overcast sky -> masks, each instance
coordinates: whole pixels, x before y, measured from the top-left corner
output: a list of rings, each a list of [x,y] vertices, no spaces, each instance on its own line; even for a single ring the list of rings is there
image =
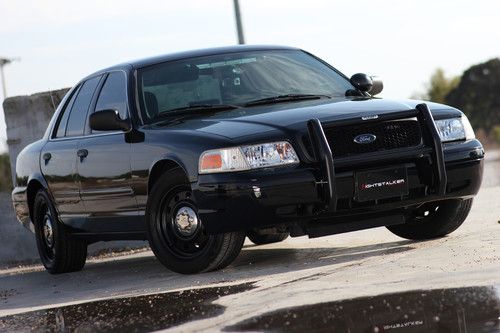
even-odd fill
[[[434,69],[441,66],[449,74],[458,74],[471,65],[500,55],[500,1],[471,0],[400,0],[380,1],[366,0],[348,1],[240,0],[247,44],[279,44],[304,48],[329,62],[349,76],[357,72],[383,76],[385,87],[383,97],[404,98],[421,89]],[[21,95],[72,86],[82,77],[101,68],[132,59],[183,50],[236,44],[232,0],[172,0],[148,1],[125,0],[115,1],[89,0],[84,1],[44,0],[0,0],[0,57],[21,57],[20,61],[5,67],[8,96]],[[2,111],[0,114],[0,151],[5,149],[5,128]]]

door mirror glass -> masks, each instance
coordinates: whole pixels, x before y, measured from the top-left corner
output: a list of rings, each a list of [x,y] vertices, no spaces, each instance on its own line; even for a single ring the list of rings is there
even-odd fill
[[[115,130],[127,131],[131,128],[129,120],[122,120],[119,115],[117,110],[110,109],[106,110],[98,111],[90,115],[89,122],[91,129],[97,131],[117,131]]]
[[[383,87],[383,83],[382,79],[376,76],[371,76],[372,81],[373,85],[369,92],[372,96],[376,95],[382,92],[384,85]]]

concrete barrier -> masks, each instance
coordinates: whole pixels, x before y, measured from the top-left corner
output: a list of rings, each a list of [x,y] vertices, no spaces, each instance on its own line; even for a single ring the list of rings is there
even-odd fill
[[[55,110],[68,89],[62,89],[54,91],[39,93],[28,96],[21,96],[8,98],[4,101],[3,106],[7,131],[7,142],[9,150],[11,169],[14,173],[16,159],[21,150],[29,144],[40,139],[43,135],[49,122]],[[34,236],[26,229],[21,226],[16,220],[11,202],[10,193],[0,193],[0,267],[22,262],[29,262],[37,259],[36,245]],[[92,244],[89,248],[89,253],[94,254],[98,251],[141,247],[146,246],[147,242],[137,241],[121,241],[113,242]]]
[[[20,262],[30,262],[36,260],[38,256],[33,234],[26,229],[19,223],[16,220],[10,197],[10,193],[0,192],[0,266],[8,266]]]
[[[6,125],[7,137],[11,166],[11,170],[15,171],[15,162],[17,157],[21,150],[29,144],[40,139],[42,137],[53,114],[58,105],[68,90],[69,89],[59,89],[61,90],[39,93],[28,96],[20,96],[7,98],[3,103],[3,107]]]

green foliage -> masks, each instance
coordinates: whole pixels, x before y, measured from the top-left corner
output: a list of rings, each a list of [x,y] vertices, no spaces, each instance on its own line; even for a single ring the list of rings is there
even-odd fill
[[[460,82],[460,76],[457,76],[449,78],[445,76],[445,72],[441,69],[437,68],[431,77],[429,86],[428,91],[429,100],[439,103],[446,103],[446,97]]]
[[[446,103],[455,107],[463,111],[468,117],[475,128],[481,128],[485,129],[487,133],[493,134],[492,131],[494,127],[500,124],[500,59],[496,58],[488,61],[471,67],[464,72],[458,86],[451,91],[446,97]]]
[[[492,136],[496,143],[500,144],[500,125],[496,125],[493,129],[492,132]]]
[[[11,179],[10,164],[9,157],[7,154],[4,154],[0,155],[0,191],[8,191],[12,190],[12,183]]]
[[[433,102],[442,103],[446,103],[446,96],[456,87],[457,87],[460,81],[460,76],[451,77],[447,77],[443,69],[437,68],[431,76],[429,83],[426,84],[425,93],[413,96],[418,99],[428,100]]]

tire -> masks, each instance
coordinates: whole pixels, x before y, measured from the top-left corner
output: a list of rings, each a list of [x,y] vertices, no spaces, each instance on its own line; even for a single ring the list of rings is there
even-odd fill
[[[57,274],[78,271],[82,270],[85,264],[87,255],[87,242],[73,238],[62,223],[59,222],[56,211],[49,196],[45,190],[39,190],[35,198],[33,208],[35,232],[36,241],[39,254],[42,263],[48,272],[52,274]]]
[[[442,237],[454,231],[464,222],[470,211],[472,205],[473,199],[466,199],[464,200],[455,199],[432,203],[415,212],[415,216],[408,223],[386,227],[393,233],[403,238],[414,240],[422,240]]]
[[[256,245],[262,245],[280,242],[283,241],[289,237],[289,233],[280,233],[264,234],[259,232],[259,230],[252,230],[247,233],[247,237]]]
[[[148,198],[146,220],[149,243],[154,254],[162,264],[172,271],[183,274],[190,274],[213,271],[226,267],[239,255],[245,239],[245,232],[235,232],[213,235],[208,235],[203,228],[202,222],[198,217],[196,204],[192,199],[191,189],[184,173],[180,167],[166,172],[160,177],[153,187]]]

